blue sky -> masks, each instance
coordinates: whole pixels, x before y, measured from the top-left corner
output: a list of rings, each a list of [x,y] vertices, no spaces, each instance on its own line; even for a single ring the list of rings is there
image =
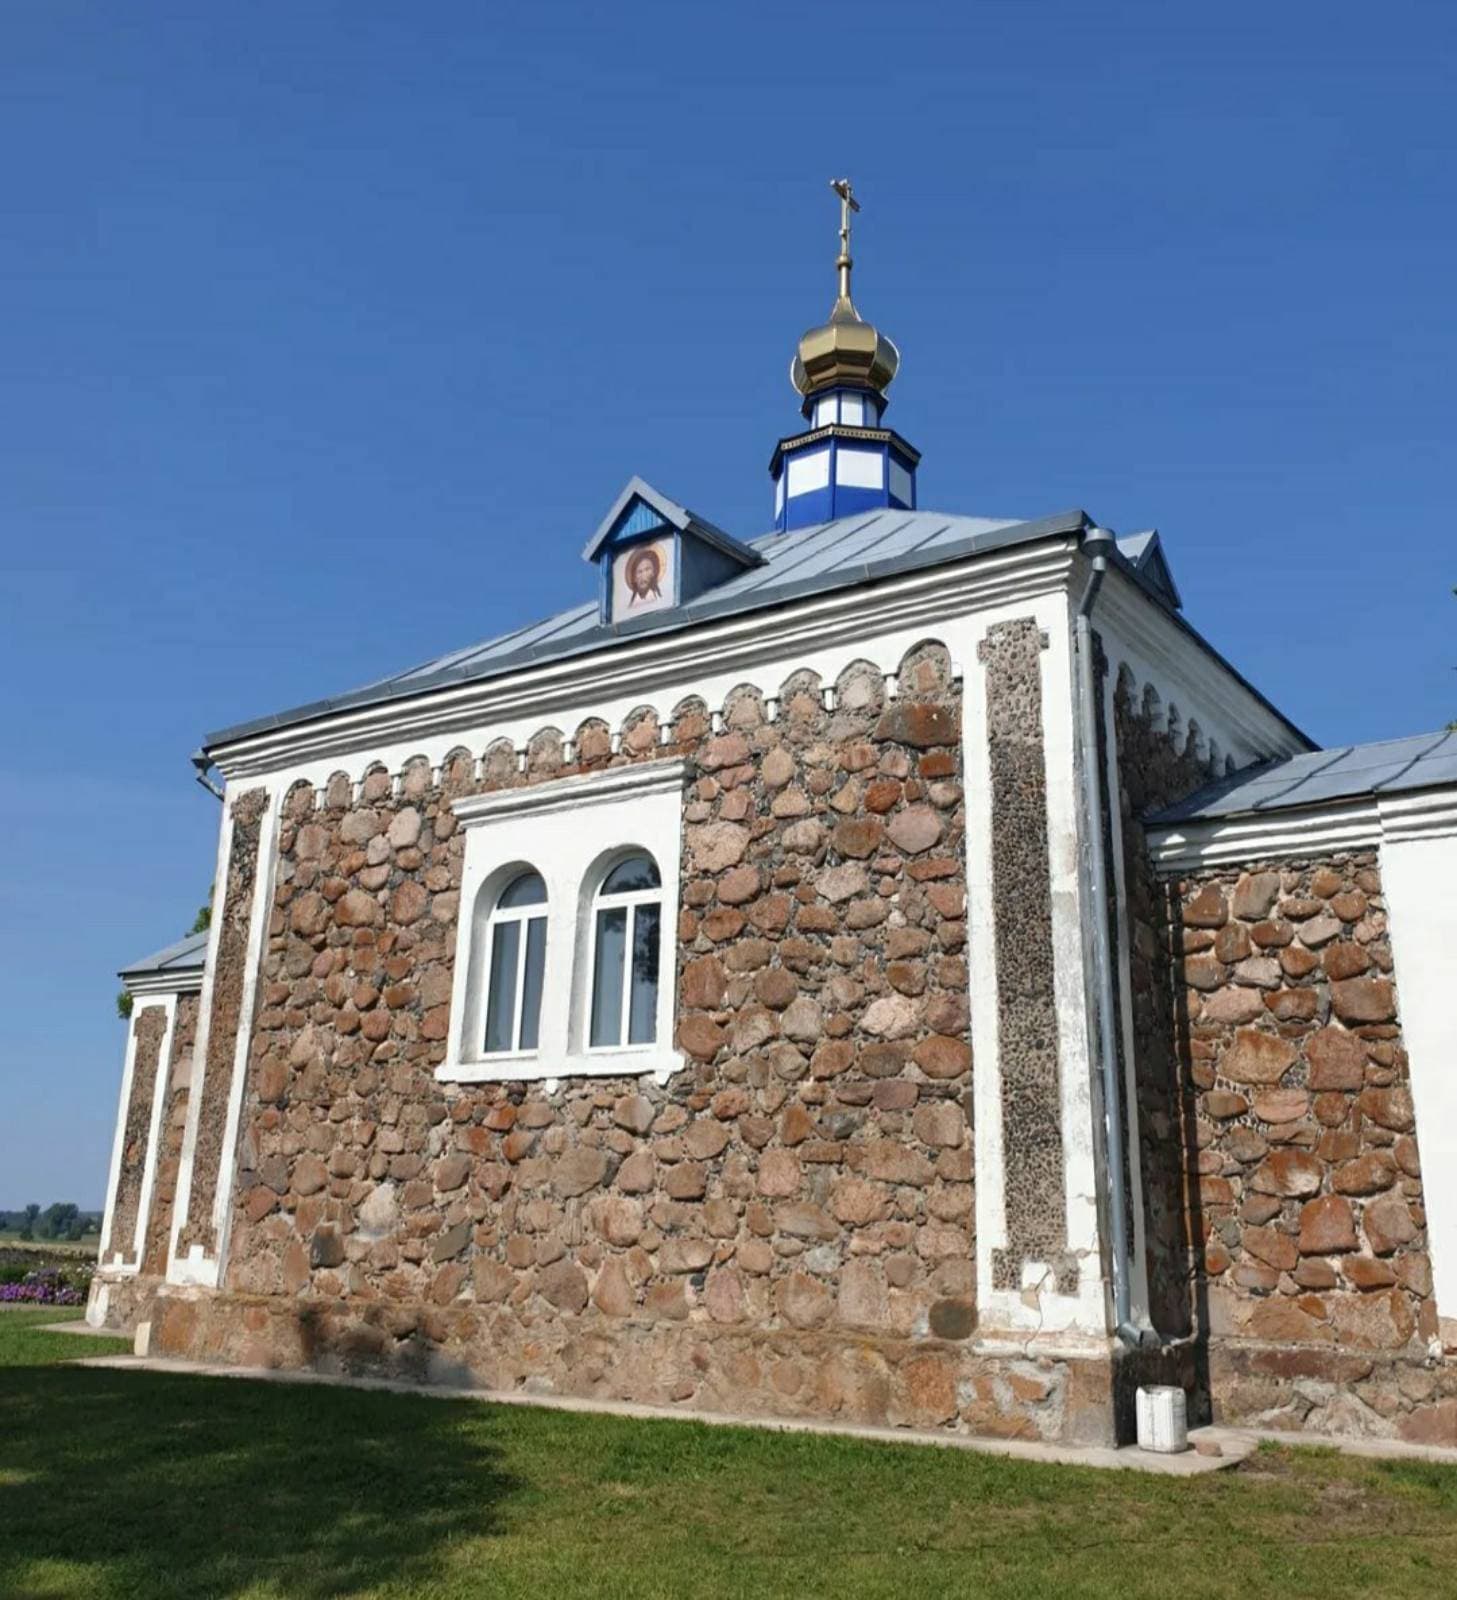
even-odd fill
[[[101,1201],[124,1041],[113,1011],[115,967],[180,935],[208,891],[218,816],[186,762],[203,732],[361,682],[586,597],[579,547],[632,472],[743,536],[770,524],[769,450],[798,420],[785,372],[796,336],[830,306],[836,218],[826,179],[848,171],[865,203],[855,247],[857,302],[902,348],[891,420],[923,453],[921,504],[966,513],[1037,516],[1077,504],[1119,530],[1161,527],[1193,622],[1315,738],[1331,743],[1423,731],[1457,715],[1450,494],[1454,427],[1457,18],[1446,4],[1250,4],[674,5],[82,4],[56,0],[6,14],[0,391],[1,829],[6,846],[0,924],[0,1204]]]

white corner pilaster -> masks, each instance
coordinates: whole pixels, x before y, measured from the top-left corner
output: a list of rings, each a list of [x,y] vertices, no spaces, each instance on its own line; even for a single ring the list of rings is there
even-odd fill
[[[281,795],[273,789],[259,821],[259,840],[251,906],[242,997],[240,1005],[225,1129],[212,1205],[212,1222],[215,1245],[212,1286],[221,1284],[226,1264],[231,1231],[233,1184],[241,1117],[247,1081],[259,981],[270,928],[281,813]]]
[[[1457,1030],[1454,1026],[1452,991],[1457,934],[1457,819],[1448,818],[1449,831],[1401,836],[1400,821],[1384,816],[1384,821],[1394,822],[1380,848],[1382,886],[1387,905],[1400,1023],[1409,1063],[1433,1283],[1444,1344],[1457,1346],[1457,1069]]]
[[[979,1319],[985,1338],[1040,1335],[1101,1344],[1107,1332],[1097,1200],[1099,1173],[1092,1104],[1084,963],[1070,615],[1066,595],[1061,590],[974,616],[960,659],[964,660],[963,741],[967,819],[968,942],[976,1148],[977,1292]],[[1025,1263],[1019,1285],[996,1287],[995,1261],[1009,1243],[1005,1182],[1008,1156],[996,946],[997,917],[1017,915],[1017,907],[997,903],[992,844],[1001,820],[995,815],[985,666],[977,648],[996,624],[1023,619],[1034,621],[1046,640],[1039,661],[1046,800],[1053,987],[1062,1143],[1066,1254],[1078,1262],[1077,1287],[1071,1294],[1057,1292],[1055,1263]]]
[[[191,1275],[190,1260],[178,1257],[178,1242],[192,1208],[192,1183],[206,1079],[211,1030],[217,956],[223,929],[228,872],[234,828],[232,801],[236,796],[229,794],[222,803],[217,854],[213,879],[213,913],[210,922],[194,1049],[194,1066],[191,1081],[168,1248],[167,1282],[182,1284],[200,1281]]]

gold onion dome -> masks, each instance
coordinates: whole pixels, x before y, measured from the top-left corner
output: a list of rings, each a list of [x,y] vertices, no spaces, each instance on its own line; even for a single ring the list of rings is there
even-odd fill
[[[849,253],[850,213],[860,209],[847,179],[832,180],[832,185],[841,200],[840,254],[836,262],[840,289],[827,322],[809,330],[801,337],[791,368],[791,381],[798,392],[806,398],[839,385],[885,392],[896,374],[900,359],[898,350],[890,339],[860,317],[850,296],[850,276],[853,263]]]

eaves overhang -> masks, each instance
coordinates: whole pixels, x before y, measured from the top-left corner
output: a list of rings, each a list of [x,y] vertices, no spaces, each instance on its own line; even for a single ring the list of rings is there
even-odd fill
[[[687,605],[640,618],[588,627],[569,638],[495,655],[485,669],[469,666],[443,668],[436,674],[393,688],[388,683],[321,700],[209,733],[202,742],[202,749],[226,771],[225,751],[242,741],[372,706],[416,700],[444,689],[505,676],[535,666],[578,658],[604,659],[607,652],[648,636],[672,639],[708,624],[739,616],[768,617],[808,598],[838,592],[852,593],[891,577],[916,574],[1044,540],[1078,534],[1089,522],[1086,512],[1076,509],[998,530],[995,542],[974,534],[954,543],[939,543],[926,552],[914,551],[844,565],[779,584],[757,605],[710,592]]]
[[[305,712],[264,719],[209,737],[205,747],[227,779],[280,770],[292,764],[448,728],[470,729],[532,709],[546,715],[554,708],[617,692],[626,684],[669,682],[707,669],[752,663],[780,652],[815,648],[832,639],[852,639],[874,629],[937,621],[998,600],[1065,586],[1086,514],[1076,511],[1025,524],[991,550],[977,550],[973,539],[957,558],[944,545],[922,563],[898,557],[861,564],[855,582],[807,579],[778,588],[773,605],[751,609],[719,603],[711,594],[687,607],[675,627],[653,626],[654,620],[592,629],[573,648],[539,653],[530,649],[493,661],[490,673],[449,673],[406,694],[322,702]]]

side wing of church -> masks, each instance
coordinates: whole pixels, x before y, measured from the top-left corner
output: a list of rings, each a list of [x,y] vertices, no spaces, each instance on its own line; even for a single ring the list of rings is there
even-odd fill
[[[1099,1442],[1127,1438],[1137,1383],[1179,1383],[1198,1418],[1457,1442],[1457,1182],[1447,1152],[1457,1115],[1445,990],[1457,933],[1457,736],[1320,752],[1190,627],[1159,535],[1114,536],[1082,510],[1013,522],[922,510],[917,450],[884,422],[898,352],[851,302],[848,184],[831,318],[802,338],[793,369],[805,425],[774,448],[772,531],[745,541],[634,478],[584,544],[593,574],[579,608],[368,687],[210,736],[199,761],[224,782],[211,930],[122,973],[134,1000],[92,1322],[143,1329],[152,1352],[242,1364],[378,1372],[493,1389],[675,1404],[683,1409]]]

